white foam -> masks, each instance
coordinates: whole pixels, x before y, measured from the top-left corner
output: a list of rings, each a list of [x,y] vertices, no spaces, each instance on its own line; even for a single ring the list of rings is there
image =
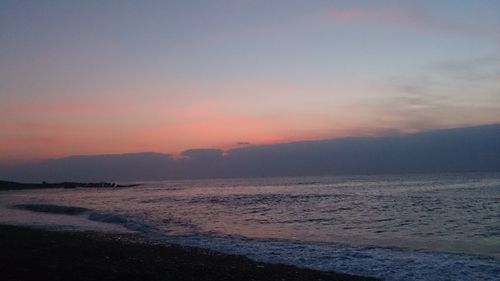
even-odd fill
[[[85,231],[112,232],[113,233],[127,233],[131,231],[122,225],[91,221],[88,219],[86,214],[78,215],[55,214],[44,212],[36,212],[20,209],[2,208],[0,212],[0,224],[36,227],[38,228],[60,230]]]
[[[138,222],[138,221],[126,216],[110,213],[101,213],[91,212],[88,216],[89,221],[94,221],[111,224],[119,225],[124,227],[129,230],[134,231],[143,232],[141,233],[146,233],[151,227],[143,223]]]
[[[275,263],[282,263],[326,271],[334,271],[359,275],[377,277],[387,281],[395,280],[430,280],[440,281],[449,280],[469,280],[473,281],[500,280],[500,263],[492,258],[485,258],[476,256],[427,252],[375,247],[355,247],[344,245],[328,243],[299,243],[287,241],[255,240],[236,238],[223,238],[196,236],[185,237],[166,237],[163,241],[190,246],[208,248],[225,253],[243,255],[259,261]]]
[[[487,258],[476,256],[404,250],[395,248],[367,247],[356,247],[332,243],[320,243],[249,239],[241,237],[221,237],[205,235],[181,236],[171,236],[132,217],[111,213],[103,213],[88,211],[83,214],[77,215],[54,214],[41,211],[31,211],[7,208],[0,211],[0,223],[19,225],[24,225],[61,230],[88,230],[106,232],[125,232],[136,231],[155,241],[212,249],[223,253],[243,255],[258,261],[289,264],[314,269],[326,271],[334,271],[358,275],[377,277],[386,280],[434,280],[438,281],[445,280],[500,280],[500,263],[492,258]]]

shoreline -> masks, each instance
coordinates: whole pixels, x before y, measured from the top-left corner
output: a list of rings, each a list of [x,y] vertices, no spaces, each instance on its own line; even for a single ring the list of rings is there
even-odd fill
[[[66,189],[81,188],[123,188],[140,186],[140,184],[119,184],[112,182],[64,182],[50,183],[46,182],[38,183],[23,183],[7,181],[0,180],[0,191],[17,190],[23,190],[32,189],[36,190],[39,189],[62,188]]]
[[[324,272],[288,265],[257,262],[242,256],[224,254],[210,250],[199,248],[151,243],[133,234],[115,234],[91,232],[76,232],[44,230],[23,226],[0,225],[0,279],[5,280],[194,280],[334,280],[359,281],[379,279],[331,272]]]

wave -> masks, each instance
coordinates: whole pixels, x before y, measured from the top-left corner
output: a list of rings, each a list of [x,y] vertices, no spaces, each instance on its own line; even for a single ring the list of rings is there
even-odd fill
[[[95,221],[105,223],[117,224],[123,226],[128,229],[134,231],[145,233],[153,229],[148,225],[137,221],[132,218],[125,216],[113,213],[103,213],[93,212],[88,215],[88,220]]]
[[[113,213],[107,213],[95,212],[90,209],[85,208],[76,206],[70,206],[50,204],[19,204],[11,206],[11,208],[43,213],[58,214],[74,216],[88,214],[87,219],[91,221],[120,225],[124,227],[129,230],[145,233],[151,230],[151,227],[143,223],[137,221],[132,218],[125,216]]]
[[[492,258],[460,254],[454,254],[401,249],[397,248],[369,247],[359,247],[340,244],[326,243],[312,243],[275,240],[254,239],[231,237],[183,236],[164,236],[164,242],[210,249],[224,253],[242,255],[258,261],[289,264],[302,267],[325,271],[331,270],[345,273],[376,277],[383,280],[392,281],[401,280],[418,281],[472,280],[470,281],[497,280],[500,273],[500,264]]]
[[[13,208],[27,210],[34,212],[40,212],[56,214],[75,215],[79,215],[88,211],[90,210],[82,207],[67,206],[48,204],[18,204],[11,207]]]
[[[160,225],[148,225],[144,220],[134,217],[111,212],[103,212],[75,206],[66,206],[46,204],[19,204],[11,207],[37,212],[72,215],[80,215],[91,221],[119,225],[133,231],[140,232],[153,241],[205,248],[229,254],[243,255],[258,261],[288,264],[325,271],[333,270],[338,272],[377,277],[387,281],[404,280],[414,281],[419,280],[429,281],[434,280],[496,280],[500,273],[500,265],[497,260],[477,256],[408,250],[396,248],[368,247],[360,247],[330,243],[299,242],[295,241],[255,239],[233,236],[223,236],[219,233],[202,233],[202,229],[197,228],[196,224],[174,218],[166,218],[161,222],[173,228],[178,227],[189,228],[191,233],[199,233],[192,235],[173,235],[165,232]]]

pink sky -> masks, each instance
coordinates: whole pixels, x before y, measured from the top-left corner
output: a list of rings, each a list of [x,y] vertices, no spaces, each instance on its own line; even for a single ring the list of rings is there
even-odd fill
[[[332,138],[414,132],[443,128],[500,123],[500,100],[498,79],[500,71],[500,43],[498,36],[499,17],[497,4],[474,4],[463,0],[459,6],[455,1],[423,1],[408,3],[379,2],[370,4],[354,4],[349,1],[272,1],[213,1],[210,5],[168,1],[164,3],[130,3],[105,7],[92,3],[72,3],[47,5],[42,2],[0,4],[0,32],[3,36],[0,48],[0,165],[80,154],[118,153],[152,151],[176,154],[190,148],[212,148],[231,149],[244,142],[252,145]]]

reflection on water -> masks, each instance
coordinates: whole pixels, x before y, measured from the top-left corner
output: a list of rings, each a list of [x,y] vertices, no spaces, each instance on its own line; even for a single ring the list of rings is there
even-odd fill
[[[474,254],[500,258],[500,174],[448,174],[444,175],[365,176],[340,177],[243,179],[149,182],[140,187],[117,189],[68,189],[25,191],[12,191],[0,193],[0,205],[4,207],[20,204],[47,204],[82,207],[91,210],[90,218],[110,222],[116,217],[130,225],[129,229],[171,236],[224,238],[235,237],[281,241],[338,243],[355,246],[395,247],[409,249],[422,249],[435,251]],[[0,222],[13,214],[0,210]]]
[[[370,176],[340,177],[294,178],[180,181],[151,182],[137,188],[94,190],[90,189],[66,190],[46,190],[15,192],[2,196],[2,205],[30,203],[45,203],[83,207],[97,211],[122,214],[137,218],[171,234],[183,235],[190,234],[235,235],[251,238],[269,238],[308,241],[340,242],[349,244],[378,245],[417,248],[428,248],[445,251],[458,251],[496,255],[500,249],[500,177],[496,174],[483,175],[479,174],[449,175]]]

